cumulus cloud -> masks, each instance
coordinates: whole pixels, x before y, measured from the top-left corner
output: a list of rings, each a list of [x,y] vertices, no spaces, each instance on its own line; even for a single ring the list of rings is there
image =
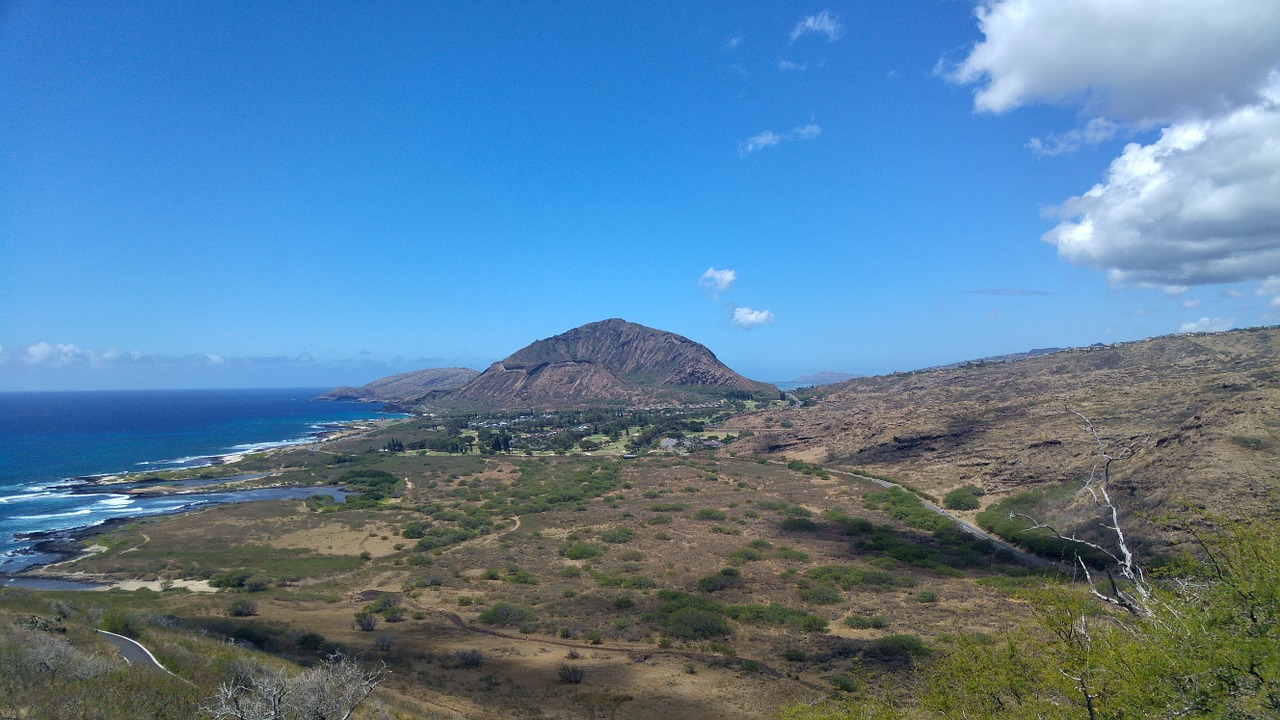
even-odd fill
[[[786,142],[811,140],[819,136],[822,131],[820,126],[810,123],[793,128],[790,132],[778,134],[770,130],[766,130],[739,144],[739,155],[743,156],[759,150]]]
[[[1211,120],[1178,122],[1164,129],[1158,140],[1148,145],[1129,144],[1108,169],[1105,180],[1082,195],[1066,200],[1054,212],[1063,221],[1043,236],[1068,262],[1102,269],[1116,284],[1195,285],[1263,279],[1280,274],[1280,131],[1280,75],[1274,75],[1270,98]]]
[[[1146,0],[986,0],[974,10],[984,38],[949,75],[955,82],[980,84],[974,100],[977,110],[999,113],[1040,101],[1081,105],[1090,113],[1149,123],[1169,122],[1188,113],[1212,113],[1254,100],[1259,86],[1280,60],[1280,4],[1267,0],[1177,0],[1156,5]]]
[[[1201,300],[1197,298],[1187,298],[1180,303],[1181,307],[1185,309],[1193,309],[1198,308],[1201,304]]]
[[[750,329],[762,325],[770,324],[774,322],[775,318],[774,314],[768,310],[757,310],[747,307],[736,307],[732,310],[731,321],[733,325],[743,329]]]
[[[49,360],[54,354],[54,348],[45,342],[40,342],[26,348],[25,359],[28,364],[37,365],[42,364]]]
[[[1031,140],[1030,150],[1044,156],[1063,154],[1125,134],[1161,128],[1157,139],[1127,145],[1094,187],[1050,210],[1059,223],[1042,237],[1069,263],[1099,269],[1116,285],[1179,288],[1179,294],[1191,286],[1264,280],[1280,276],[1280,53],[1280,4],[1268,0],[1170,1],[1155,7],[1143,0],[983,0],[975,12],[983,38],[947,76],[957,82],[976,84],[974,104],[977,111],[1001,113],[1042,101],[1078,107],[1087,121],[1078,129]]]
[[[814,34],[825,36],[828,42],[833,42],[839,39],[843,33],[843,28],[836,17],[832,16],[829,11],[824,10],[816,15],[806,16],[799,21],[790,33],[790,41],[794,42],[805,35]]]
[[[1231,329],[1235,323],[1234,319],[1230,318],[1225,319],[1221,318],[1215,318],[1203,317],[1196,321],[1181,324],[1179,328],[1179,333],[1219,332]]]
[[[698,286],[711,293],[713,298],[718,299],[719,294],[729,289],[737,279],[737,273],[731,269],[717,269],[713,267],[709,267],[698,280]]]

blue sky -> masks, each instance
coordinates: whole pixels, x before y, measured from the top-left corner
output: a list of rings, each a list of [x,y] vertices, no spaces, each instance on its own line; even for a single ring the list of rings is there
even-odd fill
[[[531,342],[595,320],[618,317],[688,336],[749,377],[778,381],[821,369],[876,374],[1023,350],[1277,323],[1280,315],[1280,7],[1270,0],[1211,3],[1097,0],[618,3],[64,3],[12,0],[0,6],[0,389],[354,385],[400,370],[458,365],[481,368]]]

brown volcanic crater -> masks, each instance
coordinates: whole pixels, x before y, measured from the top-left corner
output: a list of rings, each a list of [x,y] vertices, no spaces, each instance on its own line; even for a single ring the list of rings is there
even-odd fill
[[[551,407],[598,402],[628,403],[695,400],[728,393],[751,394],[773,390],[768,386],[748,380],[722,364],[708,348],[685,337],[618,319],[610,319],[578,327],[556,336],[536,341],[493,365],[469,383],[440,400],[440,405],[480,407]]]

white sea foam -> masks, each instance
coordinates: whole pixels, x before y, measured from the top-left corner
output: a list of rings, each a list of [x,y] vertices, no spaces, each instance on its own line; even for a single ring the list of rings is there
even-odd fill
[[[5,504],[51,498],[59,498],[68,497],[69,493],[60,493],[48,491],[40,491],[3,496],[0,496],[0,504]]]
[[[134,502],[134,498],[128,495],[107,495],[97,502],[93,507],[121,507],[129,505]]]
[[[82,509],[74,511],[62,513],[22,516],[13,516],[13,519],[20,520],[39,520],[80,516],[87,515],[93,512],[89,509]]]

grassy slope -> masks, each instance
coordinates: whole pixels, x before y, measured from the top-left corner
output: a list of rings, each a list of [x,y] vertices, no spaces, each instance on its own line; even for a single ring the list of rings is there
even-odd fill
[[[389,686],[406,696],[467,716],[521,717],[534,705],[553,715],[576,717],[607,711],[618,717],[768,717],[776,707],[866,676],[890,678],[908,664],[920,641],[895,637],[907,633],[931,644],[957,626],[988,630],[1004,623],[1010,607],[1002,593],[974,579],[1000,576],[1001,566],[957,571],[935,561],[948,557],[949,540],[895,522],[885,510],[868,510],[862,496],[874,487],[737,458],[465,458],[374,455],[360,461],[405,479],[398,497],[377,508],[318,513],[292,501],[223,507],[185,516],[140,521],[97,540],[110,549],[74,564],[74,569],[126,577],[216,576],[242,569],[271,581],[265,592],[90,594],[68,596],[88,613],[124,597],[150,633],[149,617],[171,615],[179,619],[177,635],[198,629],[230,635],[268,651],[307,662],[319,648],[339,647],[387,662],[394,672]],[[404,616],[365,633],[354,626],[355,612],[392,597]],[[723,621],[727,633],[698,637],[689,630],[690,605]],[[500,602],[526,608],[531,616],[510,626],[480,622]],[[318,479],[350,471],[352,463],[321,465],[313,457],[303,474]],[[564,661],[582,666],[588,672],[582,685],[560,683],[556,667]],[[457,667],[452,653],[475,648],[487,658],[479,671]],[[230,603],[247,599],[256,604],[256,617],[229,618]],[[721,577],[731,567],[729,586],[710,594],[701,589],[703,579]],[[591,548],[586,559],[571,558],[573,545]],[[841,621],[852,614],[871,627],[849,627]]]

